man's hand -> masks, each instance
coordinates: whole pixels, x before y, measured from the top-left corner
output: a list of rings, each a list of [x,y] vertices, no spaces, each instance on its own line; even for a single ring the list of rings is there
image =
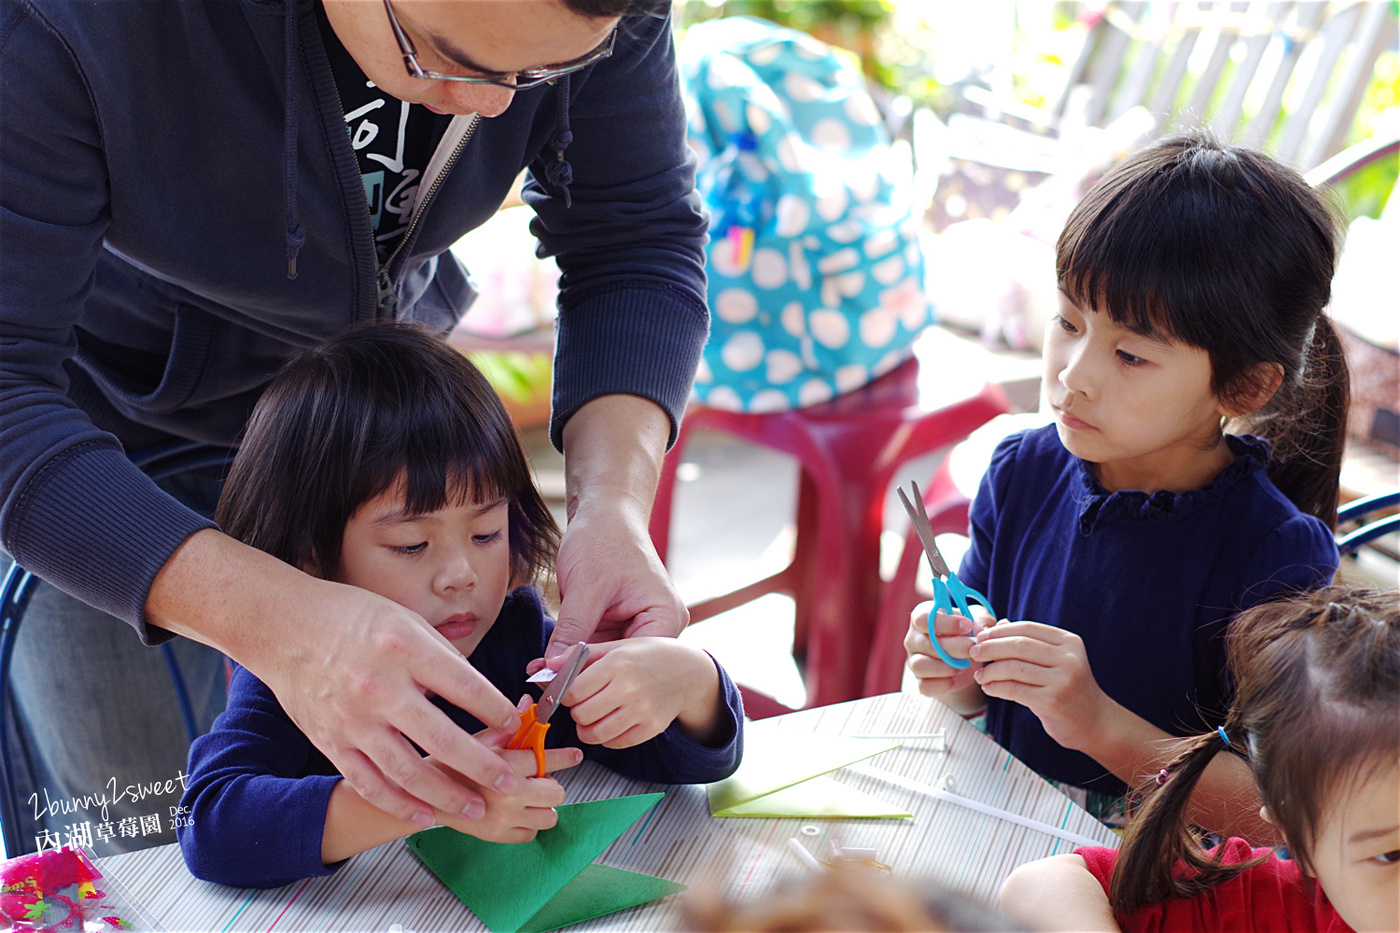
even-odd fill
[[[639,635],[674,636],[684,629],[690,617],[650,540],[649,520],[670,426],[664,410],[648,400],[628,395],[608,395],[590,401],[570,418],[563,432],[569,520],[558,553],[557,574],[562,602],[556,625],[544,656],[555,659],[577,641],[598,642]],[[544,665],[537,659],[527,669],[531,674]]]
[[[532,749],[500,751],[520,779],[518,786],[511,792],[500,792],[477,784],[475,788],[485,800],[485,813],[471,820],[449,813],[436,813],[437,822],[486,841],[516,844],[531,841],[539,831],[552,828],[557,822],[556,807],[565,802],[565,791],[553,777],[536,778],[537,764]],[[556,748],[545,751],[545,767],[548,774],[574,766],[582,761],[582,752],[576,748]],[[431,761],[454,781],[470,785],[475,782],[439,763]]]
[[[554,808],[564,801],[563,789],[553,778],[534,778],[537,767],[532,751],[503,751],[513,732],[487,728],[474,736],[486,747],[498,752],[519,780],[513,792],[501,792],[480,785],[455,770],[428,756],[423,763],[437,769],[444,778],[469,788],[484,799],[483,812],[472,820],[458,814],[435,812],[433,821],[488,841],[515,843],[530,841],[539,830],[552,828],[558,820]],[[396,818],[367,802],[346,780],[335,784],[328,803],[322,842],[322,861],[329,865],[389,841],[407,836],[421,827]],[[546,749],[545,766],[548,773],[577,765],[583,758],[579,748]],[[527,696],[516,709],[528,708],[529,700]]]
[[[508,795],[521,783],[514,769],[493,750],[462,730],[425,697],[428,690],[498,729],[514,729],[519,719],[512,704],[419,616],[390,600],[361,589],[317,579],[209,528],[192,535],[170,558],[152,586],[146,609],[148,622],[216,647],[239,662],[270,687],[290,717],[364,799],[399,819],[425,826],[434,824],[434,810],[478,819],[487,809],[482,795],[425,762],[410,741],[478,786]]]
[[[611,503],[594,501],[582,505],[571,520],[560,544],[557,571],[562,602],[550,647],[546,657],[555,656],[577,641],[601,642],[640,635],[675,636],[687,625],[690,615],[651,544],[644,511],[627,499]]]

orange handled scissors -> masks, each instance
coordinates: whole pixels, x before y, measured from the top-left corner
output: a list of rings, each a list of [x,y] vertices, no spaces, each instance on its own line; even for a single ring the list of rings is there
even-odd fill
[[[508,745],[508,749],[532,748],[536,759],[537,777],[542,777],[546,774],[544,740],[549,727],[549,720],[560,704],[562,698],[588,660],[590,652],[587,643],[579,642],[570,648],[563,666],[543,692],[538,703],[532,703],[521,717],[521,724],[517,732]]]

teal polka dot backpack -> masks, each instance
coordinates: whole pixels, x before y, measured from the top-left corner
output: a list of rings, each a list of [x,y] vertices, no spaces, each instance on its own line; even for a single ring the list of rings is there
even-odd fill
[[[678,47],[689,125],[689,141],[700,159],[697,187],[711,214],[708,266],[711,330],[693,392],[703,404],[729,410],[765,412],[817,404],[861,386],[907,359],[912,341],[931,320],[918,241],[919,220],[884,126],[856,65],[809,35],[758,19],[737,16],[692,26]]]

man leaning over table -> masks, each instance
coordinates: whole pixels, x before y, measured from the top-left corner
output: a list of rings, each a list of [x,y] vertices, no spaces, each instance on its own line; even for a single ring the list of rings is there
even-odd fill
[[[219,483],[206,473],[153,485],[126,455],[182,439],[233,445],[260,390],[293,352],[364,320],[400,317],[448,329],[472,301],[472,285],[447,248],[497,209],[523,167],[541,248],[562,268],[551,440],[564,452],[570,521],[559,551],[561,610],[554,643],[680,632],[688,616],[650,544],[646,530],[661,459],[674,434],[707,330],[702,249],[705,238],[674,65],[668,0],[200,0],[89,4],[63,0],[0,0],[0,547],[47,582],[28,609],[12,678],[44,800],[97,793],[132,778],[175,778],[185,762],[183,740],[160,662],[146,647],[179,634],[232,656],[269,685],[296,722],[368,800],[406,820],[432,807],[479,816],[481,795],[422,763],[408,739],[483,786],[517,781],[496,755],[456,728],[423,697],[430,690],[492,724],[514,721],[515,709],[418,617],[371,593],[313,578],[224,536],[209,520]],[[198,694],[218,697],[219,655],[192,645],[180,649]],[[446,157],[439,184],[424,184]]]

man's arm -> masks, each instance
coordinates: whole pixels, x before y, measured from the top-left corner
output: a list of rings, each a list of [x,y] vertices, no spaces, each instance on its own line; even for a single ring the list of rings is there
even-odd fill
[[[211,528],[193,534],[172,556],[156,577],[145,608],[148,623],[208,644],[235,658],[270,688],[297,725],[366,799],[399,819],[432,826],[434,809],[476,819],[485,812],[482,797],[423,761],[409,740],[476,782],[509,794],[520,782],[508,764],[461,729],[425,698],[429,690],[502,730],[514,728],[516,709],[416,614],[377,594],[310,576]]]
[[[601,641],[633,635],[678,635],[688,622],[688,613],[653,547],[647,530],[670,425],[665,412],[649,401],[634,396],[610,395],[589,402],[571,418],[564,431],[568,526],[560,545],[557,572],[562,601],[558,620],[545,654],[554,657],[579,640]]]

